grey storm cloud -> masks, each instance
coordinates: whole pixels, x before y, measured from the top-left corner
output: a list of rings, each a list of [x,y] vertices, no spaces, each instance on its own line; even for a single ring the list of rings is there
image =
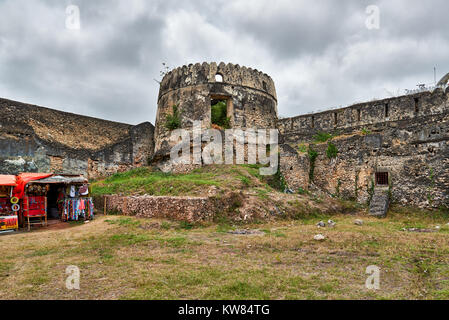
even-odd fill
[[[405,89],[413,89],[418,83],[433,84],[433,68],[437,67],[438,77],[442,77],[449,69],[449,20],[447,16],[449,3],[445,0],[416,1],[412,0],[380,1],[282,0],[277,1],[261,0],[207,0],[186,1],[164,0],[151,1],[139,0],[74,0],[70,1],[52,0],[43,1],[0,0],[0,96],[6,98],[117,121],[135,124],[145,121],[154,122],[157,104],[158,82],[163,62],[172,67],[204,61],[231,62],[259,69],[271,75],[276,83],[279,102],[278,110],[281,116],[290,116],[403,93]],[[81,22],[81,30],[68,30],[65,26],[67,5],[79,6]],[[368,30],[364,24],[367,18],[366,7],[375,4],[380,10],[380,29]]]

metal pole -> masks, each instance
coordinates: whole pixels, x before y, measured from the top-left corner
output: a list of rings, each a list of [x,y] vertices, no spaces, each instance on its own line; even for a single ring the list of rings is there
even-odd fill
[[[436,85],[437,84],[436,79],[436,67],[434,67],[434,84]]]

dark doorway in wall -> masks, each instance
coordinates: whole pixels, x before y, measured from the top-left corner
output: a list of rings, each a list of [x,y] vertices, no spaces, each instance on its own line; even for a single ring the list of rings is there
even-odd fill
[[[376,172],[376,184],[382,186],[388,186],[389,184],[389,173],[387,172]]]
[[[211,124],[218,127],[222,129],[227,129],[231,128],[231,118],[227,115],[229,115],[229,101],[221,97],[211,97]]]
[[[62,203],[57,202],[61,199],[60,196],[63,191],[66,187],[64,184],[51,184],[49,190],[47,194],[47,212],[48,218],[49,220],[54,219],[60,219],[61,210],[62,204]]]

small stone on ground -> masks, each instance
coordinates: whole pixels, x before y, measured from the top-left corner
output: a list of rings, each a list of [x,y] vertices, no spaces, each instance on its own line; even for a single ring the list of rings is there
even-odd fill
[[[423,233],[427,233],[438,232],[438,229],[432,229],[416,228],[412,228],[406,229],[404,228],[401,230],[411,232]]]
[[[325,240],[325,236],[321,234],[316,235],[314,236],[314,240],[318,241],[322,241]]]
[[[336,224],[333,220],[329,220],[328,223],[328,227],[332,228],[336,226]]]
[[[259,230],[233,230],[235,231],[231,231],[227,232],[230,234],[237,235],[260,235],[265,233]]]
[[[323,221],[319,221],[321,222],[317,223],[317,226],[320,227],[325,227],[326,226],[324,222]]]

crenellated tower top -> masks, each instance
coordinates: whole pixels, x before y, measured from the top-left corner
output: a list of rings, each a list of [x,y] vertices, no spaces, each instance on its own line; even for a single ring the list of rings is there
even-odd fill
[[[210,63],[205,62],[201,64],[199,63],[186,65],[174,69],[165,75],[160,86],[159,99],[164,95],[173,90],[194,86],[222,82],[225,84],[245,87],[261,91],[268,94],[277,101],[275,85],[271,77],[264,73],[255,69],[249,68],[235,64],[230,63],[226,64],[222,62],[218,64],[214,62]]]

